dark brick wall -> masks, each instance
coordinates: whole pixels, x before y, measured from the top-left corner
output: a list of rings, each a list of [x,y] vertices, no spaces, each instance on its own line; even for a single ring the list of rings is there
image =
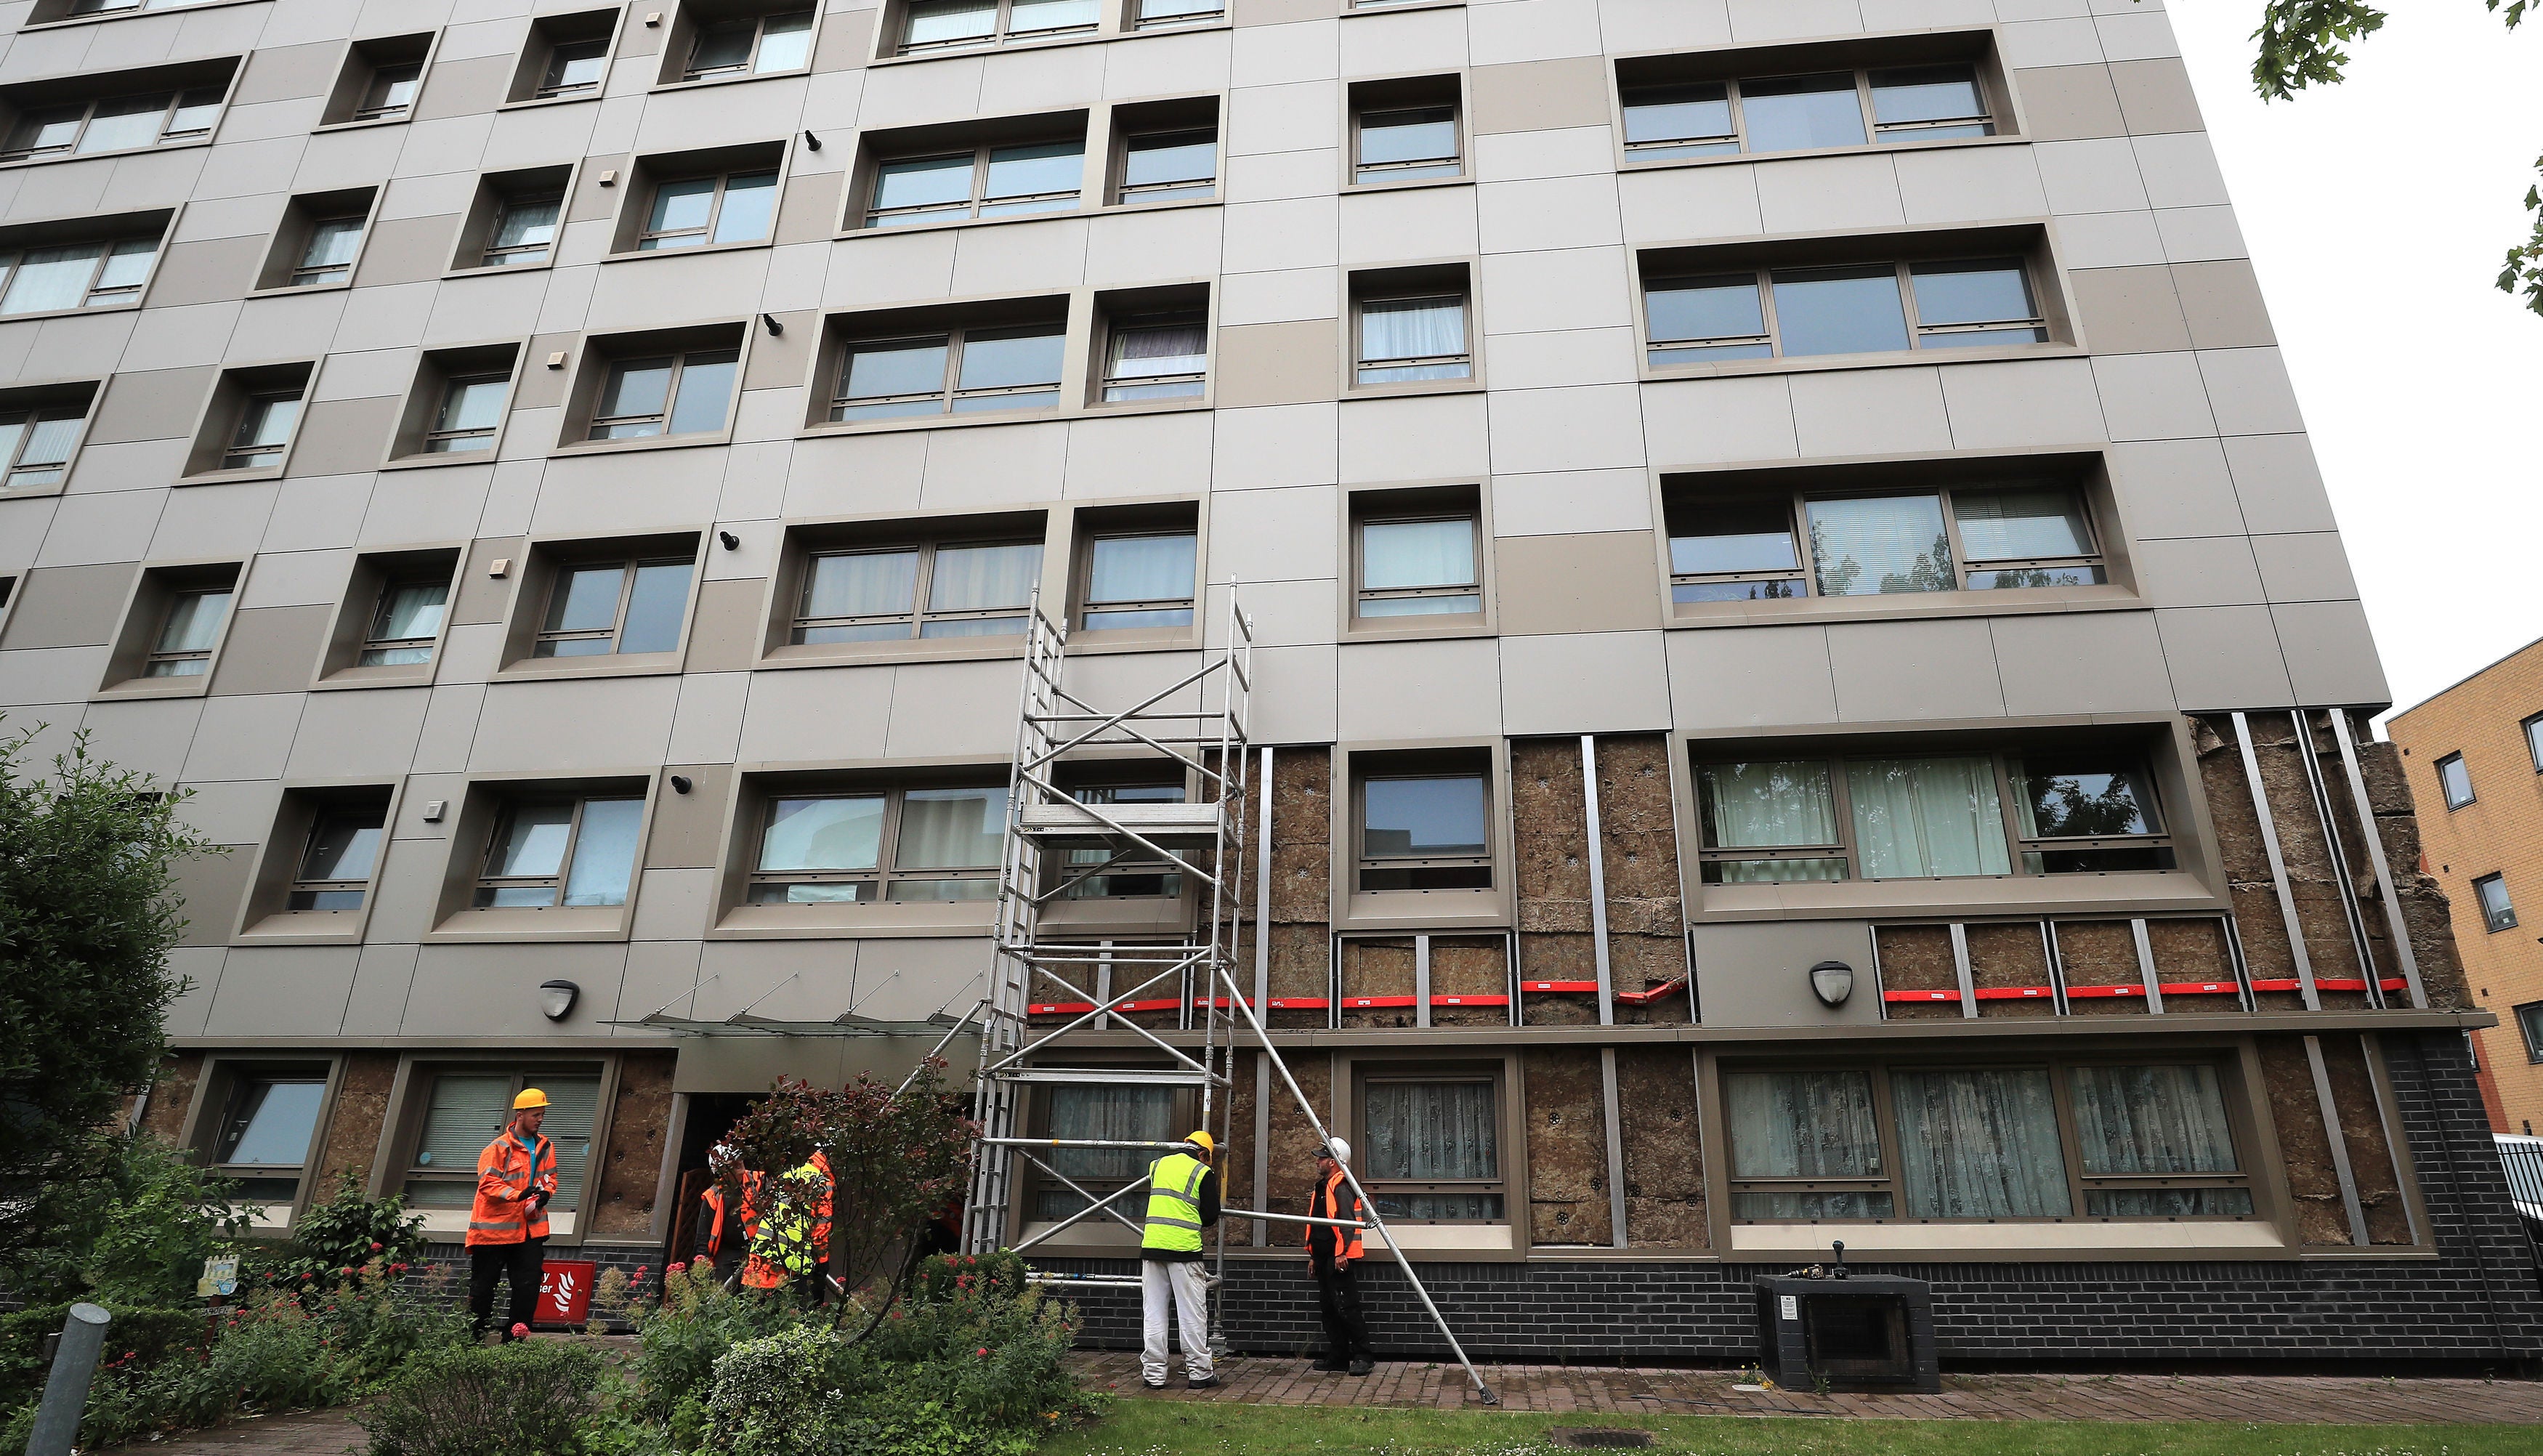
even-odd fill
[[[2383,1039],[2440,1258],[2433,1262],[1942,1264],[1866,1266],[1933,1281],[1937,1336],[1945,1364],[2287,1362],[2517,1368],[2543,1361],[2543,1299],[2538,1299],[2534,1254],[2512,1211],[2459,1035],[2386,1035]],[[1423,1264],[1424,1280],[1473,1356],[1513,1361],[1653,1364],[1744,1362],[1754,1357],[1752,1278],[1782,1267],[1731,1264],[1580,1263]],[[1312,1283],[1297,1264],[1230,1263],[1226,1334],[1246,1353],[1282,1354],[1314,1349],[1319,1340]],[[1375,1343],[1382,1353],[1442,1356],[1446,1349],[1394,1265],[1372,1262],[1361,1276]],[[1133,1348],[1139,1340],[1137,1295],[1104,1290],[1082,1297],[1087,1344]],[[1051,1268],[1135,1272],[1131,1263],[1049,1261]]]

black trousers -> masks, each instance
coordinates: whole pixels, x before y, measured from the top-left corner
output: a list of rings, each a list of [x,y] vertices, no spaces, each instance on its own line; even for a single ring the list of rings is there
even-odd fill
[[[1354,1269],[1347,1264],[1339,1269],[1319,1265],[1315,1271],[1321,1319],[1326,1333],[1328,1357],[1338,1359],[1372,1359]]]
[[[511,1326],[532,1324],[542,1277],[545,1237],[504,1245],[471,1246],[470,1300],[474,1335],[481,1337],[491,1325],[496,1284],[500,1278],[509,1278],[508,1314],[501,1327],[504,1340],[509,1341]]]

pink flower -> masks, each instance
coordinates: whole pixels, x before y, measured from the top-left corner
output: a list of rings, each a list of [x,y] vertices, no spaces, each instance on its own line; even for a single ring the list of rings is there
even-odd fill
[[[979,1347],[976,1352],[977,1356],[984,1357],[990,1353],[987,1347]]]
[[[369,1246],[370,1251],[374,1253],[384,1252],[384,1246],[381,1242],[374,1241]]]
[[[666,1272],[676,1274],[685,1272],[687,1265],[685,1262],[669,1264],[666,1267]]]
[[[514,1339],[525,1339],[529,1337],[531,1332],[528,1326],[522,1323],[515,1323],[511,1328],[510,1333]]]

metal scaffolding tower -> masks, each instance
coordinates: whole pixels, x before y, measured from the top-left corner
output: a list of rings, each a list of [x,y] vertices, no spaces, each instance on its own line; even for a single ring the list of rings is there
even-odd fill
[[[1011,770],[990,987],[985,1001],[975,1116],[982,1126],[964,1231],[967,1251],[1028,1250],[1094,1216],[1110,1217],[1139,1236],[1148,1182],[1143,1175],[1109,1192],[1085,1187],[1053,1166],[1057,1150],[1170,1153],[1181,1143],[1020,1136],[1026,1089],[1082,1086],[1193,1089],[1199,1126],[1230,1146],[1233,1072],[1240,1039],[1273,1070],[1324,1145],[1329,1133],[1273,1043],[1235,965],[1255,758],[1247,738],[1253,626],[1228,582],[1223,634],[1202,649],[1200,666],[1121,709],[1105,709],[1062,686],[1067,630],[1034,602],[1029,613],[1017,745]],[[1181,928],[1134,944],[1042,933],[1044,910],[1107,874],[1163,864],[1183,880],[1192,913]],[[1190,787],[1182,802],[1118,802],[1061,787],[1063,761],[1129,757],[1172,766]],[[1345,1174],[1365,1211],[1365,1227],[1389,1251],[1486,1403],[1498,1404],[1349,1166]],[[1086,1201],[1084,1207],[1028,1234],[1018,1213],[1023,1164]],[[1210,1282],[1212,1344],[1221,1346],[1227,1228],[1233,1218],[1300,1223],[1332,1222],[1231,1207],[1218,1225]],[[1091,1033],[1130,1032],[1154,1053],[1147,1066],[1068,1062]],[[1040,1281],[1078,1288],[1139,1288],[1138,1277],[1038,1273]],[[1172,1038],[1140,1024],[1139,1016],[1173,1016]],[[1268,771],[1261,789],[1264,824],[1270,812]]]

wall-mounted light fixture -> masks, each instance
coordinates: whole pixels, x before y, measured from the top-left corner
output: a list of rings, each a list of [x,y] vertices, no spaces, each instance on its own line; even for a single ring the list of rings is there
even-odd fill
[[[693,783],[689,776],[674,774],[669,777],[669,783],[676,794],[685,795],[690,793],[693,787]]]
[[[1831,959],[1818,962],[1810,967],[1808,975],[1811,991],[1821,1003],[1832,1009],[1842,1006],[1849,998],[1854,988],[1856,976],[1854,969],[1846,962]]]
[[[729,530],[720,529],[717,534],[721,546],[728,551],[733,551],[738,550],[740,543],[739,538],[733,533]]]
[[[808,149],[816,152],[821,150],[822,144],[815,134],[808,129],[803,133]]]
[[[785,331],[783,324],[771,314],[763,312],[760,316],[765,327],[772,337],[782,337]]]
[[[563,979],[554,979],[543,982],[538,988],[541,1012],[550,1021],[561,1021],[570,1014],[578,997],[580,987],[575,982]]]

